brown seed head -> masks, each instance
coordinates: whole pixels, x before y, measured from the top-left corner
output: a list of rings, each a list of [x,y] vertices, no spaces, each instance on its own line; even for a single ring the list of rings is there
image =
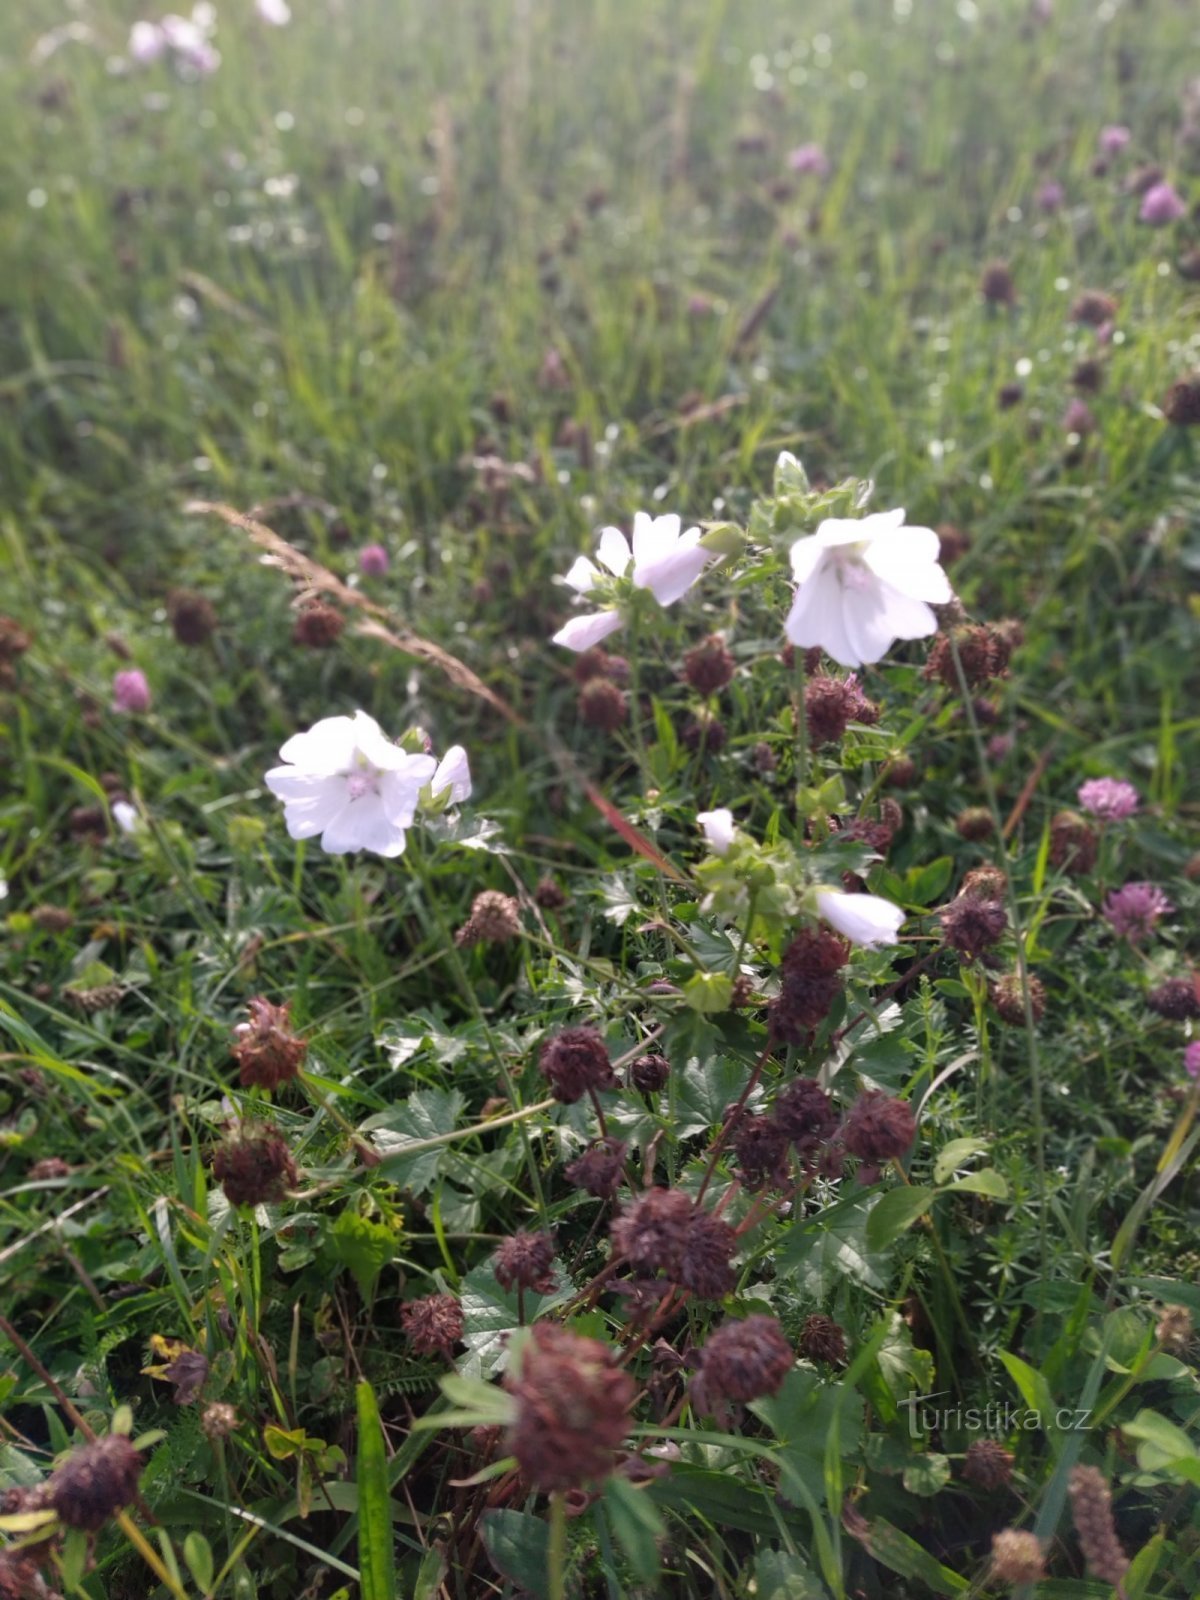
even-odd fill
[[[692,1397],[701,1413],[719,1416],[726,1412],[730,1403],[742,1404],[778,1391],[794,1364],[794,1354],[777,1319],[767,1315],[753,1315],[743,1320],[725,1322],[711,1333],[701,1350],[698,1369],[691,1385]]]
[[[994,831],[994,823],[991,813],[985,806],[966,807],[955,819],[955,829],[963,839],[972,842],[980,842],[990,837]]]
[[[1097,1468],[1084,1465],[1073,1468],[1068,1477],[1068,1491],[1075,1528],[1089,1574],[1106,1583],[1116,1585],[1121,1582],[1128,1567],[1128,1559],[1117,1537],[1113,1520],[1110,1491],[1104,1476]]]
[[[615,1194],[623,1179],[627,1144],[614,1136],[604,1136],[594,1141],[584,1152],[565,1168],[565,1176],[571,1184],[598,1198],[607,1198]]]
[[[56,934],[64,932],[72,926],[74,919],[72,912],[64,907],[45,904],[35,907],[30,913],[30,919],[35,927],[41,931]]]
[[[799,1353],[807,1360],[824,1362],[840,1368],[846,1364],[847,1352],[845,1331],[835,1320],[823,1314],[812,1314],[805,1319],[798,1341]]]
[[[247,1001],[249,1018],[235,1027],[232,1054],[239,1067],[239,1082],[246,1087],[255,1086],[272,1089],[296,1076],[306,1056],[307,1042],[292,1032],[290,1025],[290,1001],[276,1005],[260,995]]]
[[[463,948],[478,943],[504,943],[520,935],[521,930],[518,901],[514,898],[500,891],[484,890],[474,898],[469,919],[455,932],[455,943]]]
[[[1011,1481],[1014,1458],[1013,1454],[997,1441],[990,1439],[981,1439],[971,1442],[966,1452],[962,1470],[963,1480],[977,1487],[989,1491],[1004,1487]]]
[[[503,1382],[516,1401],[516,1415],[507,1435],[508,1450],[516,1457],[523,1476],[536,1491],[550,1492],[576,1488],[609,1476],[627,1430],[627,1416],[635,1395],[635,1380],[616,1365],[614,1352],[599,1341],[574,1334],[556,1324],[541,1322],[534,1325],[522,1353],[519,1376],[509,1372]]]
[[[809,681],[805,689],[805,702],[808,731],[814,744],[821,745],[836,743],[842,738],[851,723],[874,725],[879,719],[879,707],[863,694],[854,673],[843,679],[821,673]]]
[[[597,675],[588,679],[581,689],[578,698],[578,707],[581,720],[588,726],[604,732],[614,732],[628,721],[628,703],[626,695],[611,679]]]
[[[727,739],[727,731],[723,722],[712,713],[703,708],[688,719],[682,730],[681,739],[685,747],[693,751],[702,751],[707,754],[717,754],[723,749]]]
[[[676,1189],[653,1188],[631,1201],[612,1223],[610,1231],[614,1252],[626,1258],[636,1273],[662,1274],[675,1281],[679,1281],[694,1214],[693,1200],[685,1193]]]
[[[990,985],[990,996],[997,1013],[1003,1022],[1013,1026],[1023,1026],[1025,1022],[1024,1000],[1020,971],[1014,971],[1001,976]],[[1042,1018],[1045,1008],[1045,989],[1039,978],[1032,973],[1027,975],[1031,1016],[1036,1022]]]
[[[1195,373],[1175,381],[1168,390],[1162,404],[1163,413],[1169,422],[1180,427],[1200,426],[1200,373]]]
[[[313,649],[329,648],[336,642],[344,628],[345,622],[342,614],[329,605],[319,602],[308,606],[298,613],[293,626],[292,637],[295,643]]]
[[[47,1501],[66,1527],[87,1532],[96,1532],[113,1516],[134,1501],[143,1464],[141,1456],[123,1434],[110,1434],[77,1448],[53,1473],[46,1486]]]
[[[535,903],[544,910],[554,912],[562,911],[569,903],[569,896],[555,879],[547,875],[540,879],[533,892]]]
[[[732,1227],[719,1219],[702,1212],[695,1212],[688,1231],[679,1271],[679,1284],[702,1300],[720,1300],[732,1292],[736,1282],[736,1275],[730,1261],[738,1245]]]
[[[461,1303],[456,1296],[449,1294],[433,1294],[412,1300],[402,1305],[400,1313],[402,1329],[415,1354],[442,1354],[448,1361],[452,1356],[452,1348],[462,1337],[464,1329],[464,1317]]]
[[[961,897],[989,900],[1003,900],[1007,891],[1007,885],[1004,873],[1000,868],[990,865],[984,865],[968,871],[965,875],[959,893]]]
[[[936,531],[939,539],[940,551],[940,560],[943,565],[951,564],[960,559],[970,547],[971,541],[969,535],[960,527],[951,523],[938,524]]]
[[[945,944],[973,959],[1000,942],[1007,927],[1007,915],[1003,904],[997,900],[987,900],[960,896],[938,913]]]
[[[633,1087],[644,1093],[651,1094],[659,1092],[666,1086],[670,1076],[670,1064],[663,1055],[655,1053],[647,1053],[636,1058],[629,1067],[629,1079]]]
[[[1146,997],[1146,1005],[1158,1015],[1173,1021],[1185,1021],[1200,1018],[1200,999],[1195,981],[1184,979],[1170,979],[1150,991]]]
[[[1193,1341],[1194,1331],[1191,1313],[1183,1306],[1169,1305],[1164,1307],[1156,1326],[1156,1336],[1162,1349],[1171,1355],[1182,1356],[1187,1353]]]
[[[218,627],[218,616],[212,604],[204,595],[184,590],[175,590],[168,596],[167,609],[175,639],[182,645],[193,647],[204,645],[211,637]]]
[[[231,1435],[239,1425],[239,1421],[236,1410],[232,1405],[222,1402],[211,1402],[204,1410],[201,1416],[201,1429],[209,1439],[215,1441],[223,1439]]]
[[[1045,1564],[1041,1543],[1033,1533],[1009,1528],[992,1535],[991,1579],[996,1583],[1014,1587],[1040,1581],[1045,1575]]]
[[[1015,283],[1009,264],[1000,260],[996,260],[985,265],[980,278],[980,291],[984,299],[993,304],[1012,306],[1016,301]]]
[[[785,1186],[790,1176],[790,1146],[788,1136],[775,1120],[767,1116],[742,1114],[736,1122],[731,1141],[742,1182],[750,1190]]]
[[[699,694],[706,696],[714,695],[729,684],[735,673],[735,661],[724,640],[718,635],[711,635],[686,653],[684,657],[684,679]]]
[[[588,1026],[565,1028],[544,1043],[539,1056],[539,1069],[550,1085],[553,1096],[564,1104],[573,1104],[589,1092],[612,1088],[616,1083],[607,1049],[600,1031]]]
[[[800,1154],[807,1154],[829,1138],[837,1127],[837,1115],[830,1098],[815,1079],[800,1077],[787,1084],[776,1096],[772,1111],[773,1120]]]
[[[1081,292],[1072,303],[1069,313],[1069,320],[1098,329],[1115,318],[1118,308],[1118,302],[1114,297],[1102,291],[1091,289]]]
[[[298,1180],[298,1170],[285,1139],[275,1128],[265,1124],[246,1123],[219,1147],[213,1157],[212,1172],[232,1205],[256,1205],[281,1202]]]
[[[1064,810],[1057,813],[1051,821],[1049,859],[1051,865],[1071,875],[1085,875],[1096,865],[1099,843],[1097,831],[1079,814],[1073,811]]]
[[[497,1280],[505,1290],[520,1289],[531,1289],[540,1295],[552,1293],[555,1286],[552,1268],[555,1252],[554,1241],[549,1233],[521,1231],[502,1240],[493,1259],[493,1270]]]
[[[870,1090],[860,1095],[847,1113],[842,1132],[842,1142],[849,1153],[872,1165],[903,1156],[912,1146],[916,1133],[916,1121],[910,1105],[879,1090]]]

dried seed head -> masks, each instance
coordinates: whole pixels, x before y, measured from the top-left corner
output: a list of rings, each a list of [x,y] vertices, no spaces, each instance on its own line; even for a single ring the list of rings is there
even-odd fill
[[[602,1036],[594,1027],[581,1026],[565,1028],[545,1042],[539,1055],[539,1069],[550,1085],[553,1096],[564,1104],[574,1104],[588,1092],[612,1088],[616,1083],[607,1049]]]
[[[1011,1481],[1014,1458],[1013,1454],[997,1441],[990,1439],[980,1439],[972,1442],[967,1449],[962,1469],[963,1480],[977,1487],[989,1491],[1004,1487]]]
[[[201,1429],[210,1440],[216,1441],[230,1436],[240,1424],[236,1410],[232,1405],[222,1402],[211,1402],[204,1410],[201,1416]]]
[[[1194,1329],[1191,1314],[1184,1306],[1169,1305],[1164,1307],[1156,1326],[1156,1336],[1162,1349],[1172,1355],[1181,1356],[1188,1352],[1194,1336]]]
[[[1020,643],[1020,631],[1011,624],[977,624],[963,623],[935,637],[922,674],[927,681],[939,681],[952,690],[961,689],[955,651],[961,664],[963,676],[970,687],[976,688],[1006,675],[1014,648]]]
[[[125,993],[123,985],[119,981],[87,987],[64,986],[62,994],[81,1011],[88,1015],[113,1008],[119,1004]]]
[[[571,1184],[598,1198],[608,1198],[615,1194],[623,1178],[627,1144],[614,1136],[604,1136],[594,1141],[584,1152],[565,1168],[565,1176]]]
[[[824,1362],[840,1368],[846,1364],[847,1354],[845,1330],[835,1321],[824,1314],[812,1314],[805,1319],[798,1341],[799,1353],[807,1360]]]
[[[1049,862],[1056,868],[1073,875],[1089,873],[1095,865],[1098,853],[1099,842],[1096,830],[1077,812],[1064,810],[1057,813],[1052,820],[1050,830]]]
[[[752,757],[755,770],[761,774],[768,775],[774,772],[778,765],[778,759],[770,744],[764,741],[760,741],[753,746]]]
[[[109,1519],[134,1501],[143,1464],[141,1456],[123,1434],[110,1434],[78,1448],[52,1474],[46,1485],[46,1498],[65,1527],[95,1533]]]
[[[711,635],[685,654],[683,675],[687,683],[698,693],[707,697],[715,694],[728,685],[734,676],[735,662],[723,638],[718,635]]]
[[[518,903],[515,898],[499,891],[483,891],[474,898],[469,918],[455,933],[455,943],[463,948],[479,943],[504,943],[520,935],[521,929]]]
[[[539,1294],[551,1294],[555,1286],[553,1274],[551,1270],[555,1254],[554,1241],[549,1233],[521,1231],[502,1240],[493,1259],[493,1269],[496,1279],[505,1290],[530,1289]]]
[[[1020,1585],[1038,1582],[1045,1576],[1045,1564],[1041,1543],[1033,1533],[1009,1528],[992,1535],[991,1577],[994,1582],[1015,1587]]]
[[[859,1096],[846,1116],[842,1132],[842,1142],[850,1154],[873,1165],[904,1156],[912,1146],[916,1132],[916,1121],[910,1105],[879,1090],[870,1090]]]
[[[1128,1567],[1128,1560],[1116,1534],[1112,1512],[1110,1491],[1103,1475],[1097,1468],[1089,1466],[1075,1466],[1068,1476],[1068,1491],[1075,1528],[1089,1574],[1108,1584],[1119,1585]]]
[[[684,1191],[654,1187],[631,1201],[611,1224],[610,1232],[615,1253],[626,1258],[636,1273],[662,1274],[675,1281],[679,1280],[694,1213],[693,1201]]]
[[[790,1176],[790,1143],[787,1135],[774,1119],[766,1116],[742,1114],[734,1125],[731,1142],[742,1182],[749,1190],[785,1186]]]
[[[581,719],[587,726],[606,732],[614,732],[625,724],[628,719],[628,702],[625,693],[609,678],[598,676],[589,678],[579,691],[578,706]]]
[[[244,1124],[219,1147],[213,1157],[212,1171],[231,1205],[256,1205],[281,1202],[298,1180],[298,1170],[285,1140],[276,1129],[267,1124]]]
[[[999,1017],[1006,1023],[1013,1026],[1023,1026],[1025,1022],[1025,1012],[1022,981],[1020,971],[1013,971],[998,978],[990,987],[990,997]],[[1045,989],[1039,978],[1033,974],[1027,974],[1030,1008],[1034,1021],[1041,1020],[1045,1009]]]
[[[681,740],[685,747],[693,751],[702,751],[707,754],[717,754],[723,749],[727,738],[727,731],[723,722],[712,713],[702,708],[687,720],[682,731]]]
[[[1195,373],[1175,381],[1168,390],[1162,404],[1162,410],[1167,420],[1176,426],[1187,427],[1200,425],[1200,373]]]
[[[970,869],[965,875],[959,893],[959,897],[988,900],[1003,900],[1007,891],[1007,885],[1004,873],[1000,868],[988,865]]]
[[[448,1360],[452,1359],[452,1348],[462,1337],[464,1329],[464,1316],[461,1304],[456,1296],[449,1294],[432,1294],[402,1304],[400,1313],[402,1329],[415,1354],[441,1354]]]
[[[191,647],[201,646],[209,640],[218,627],[218,616],[211,602],[204,595],[184,590],[173,590],[168,597],[167,609],[174,636],[179,643]]]
[[[969,550],[971,542],[970,537],[962,528],[950,523],[943,523],[938,525],[936,530],[940,547],[940,560],[943,565],[951,564],[960,559]]]
[[[995,945],[1002,939],[1007,927],[1007,914],[1001,901],[960,896],[938,913],[945,944],[971,958],[976,958]]]
[[[627,1416],[635,1395],[635,1381],[615,1364],[615,1353],[599,1341],[576,1335],[555,1324],[540,1322],[534,1325],[521,1356],[519,1376],[510,1371],[503,1381],[516,1402],[516,1417],[508,1431],[507,1444],[528,1483],[536,1490],[550,1492],[576,1488],[609,1476],[626,1434]]]
[[[1116,298],[1102,291],[1089,289],[1081,292],[1072,303],[1069,313],[1069,320],[1098,329],[1113,320],[1117,314],[1118,304]]]
[[[1010,306],[1015,304],[1017,298],[1013,276],[1009,264],[999,259],[986,264],[980,278],[980,291],[984,299],[993,304]]]
[[[629,664],[625,658],[609,654],[601,646],[579,653],[573,667],[573,678],[581,686],[595,678],[606,678],[620,685],[628,684],[630,677]]]
[[[290,1002],[275,1005],[260,994],[247,1001],[249,1019],[235,1026],[232,1054],[239,1067],[239,1082],[246,1087],[254,1086],[273,1089],[297,1076],[306,1055],[308,1043],[290,1029]]]
[[[72,926],[74,919],[72,912],[64,907],[45,904],[35,907],[30,913],[30,919],[34,926],[41,931],[57,934],[64,932]]]
[[[851,723],[874,725],[879,719],[879,707],[863,694],[854,673],[843,679],[821,673],[809,681],[805,689],[806,718],[810,737],[816,746],[835,743],[842,739]]]
[[[810,1032],[824,1020],[842,990],[840,971],[848,961],[850,945],[830,929],[820,926],[801,929],[791,940],[781,960],[779,996],[770,1004],[769,1017],[773,1033],[780,1042],[791,1044],[803,1043]]]
[[[60,1157],[52,1156],[40,1159],[31,1165],[26,1175],[30,1182],[58,1180],[69,1176],[72,1170],[69,1164]]]
[[[679,1285],[702,1299],[719,1301],[732,1292],[737,1278],[730,1261],[738,1243],[731,1227],[719,1219],[702,1212],[695,1212],[688,1231],[679,1271]]]
[[[554,912],[562,911],[570,902],[567,894],[556,880],[548,875],[541,878],[535,887],[533,895],[536,904],[543,910]]]
[[[1195,982],[1184,979],[1171,979],[1151,990],[1146,997],[1146,1005],[1158,1015],[1173,1021],[1185,1021],[1200,1018],[1200,999]]]
[[[799,1077],[787,1085],[776,1095],[772,1112],[775,1123],[801,1154],[809,1153],[830,1137],[837,1126],[837,1115],[830,1098],[815,1079]]]
[[[298,613],[293,626],[292,637],[295,643],[314,649],[329,648],[336,642],[344,628],[345,621],[340,612],[326,604],[319,602],[306,607]]]
[[[915,783],[918,773],[916,762],[911,757],[901,756],[889,761],[884,772],[884,781],[889,787],[902,788],[909,788]]]
[[[1071,375],[1071,383],[1079,392],[1087,394],[1096,394],[1103,388],[1105,369],[1102,361],[1094,357],[1087,357],[1076,363]]]
[[[1024,397],[1024,386],[1017,382],[1003,384],[997,392],[997,402],[999,409],[1004,410],[1012,409],[1021,402]]]
[[[651,1094],[661,1091],[666,1085],[670,1076],[670,1065],[666,1058],[656,1053],[649,1053],[636,1058],[629,1067],[629,1078],[633,1087],[644,1093]]]
[[[691,1384],[691,1392],[697,1408],[703,1413],[718,1416],[725,1414],[730,1403],[742,1404],[778,1391],[794,1364],[794,1354],[777,1319],[767,1315],[753,1315],[743,1320],[725,1322],[711,1333],[701,1350],[698,1368]]]
[[[990,837],[994,831],[994,821],[990,811],[984,806],[972,806],[964,809],[955,819],[955,829],[963,839],[972,842],[980,842]]]

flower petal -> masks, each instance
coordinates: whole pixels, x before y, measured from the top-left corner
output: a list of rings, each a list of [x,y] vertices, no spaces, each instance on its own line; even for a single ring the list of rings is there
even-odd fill
[[[448,750],[438,765],[431,783],[432,796],[437,799],[449,788],[451,803],[459,803],[466,800],[472,794],[472,783],[467,754],[463,746],[455,745]]]
[[[307,839],[323,832],[333,818],[347,804],[347,791],[344,777],[338,776],[314,779],[292,774],[286,769],[275,769],[266,779],[268,785],[284,802],[284,820],[289,836],[295,839]]]
[[[826,558],[826,544],[814,535],[797,540],[790,548],[790,561],[794,579],[799,584],[804,584],[813,576],[821,562]]]
[[[341,854],[364,850],[384,856],[398,855],[404,849],[405,835],[403,827],[393,824],[386,815],[381,797],[372,794],[347,802],[330,820],[321,837],[322,848],[328,853]]]
[[[710,553],[699,545],[700,529],[692,529],[680,539],[672,552],[644,564],[635,565],[633,580],[636,587],[650,590],[660,605],[667,606],[681,598],[700,576],[710,559]]]
[[[858,667],[863,661],[850,643],[843,620],[843,591],[836,571],[831,565],[817,568],[815,575],[797,589],[791,609],[785,623],[785,636],[795,645],[806,648],[819,645],[834,660],[845,666]]]
[[[635,514],[633,528],[633,556],[636,566],[658,560],[672,551],[680,539],[681,519],[677,514],[665,514],[653,519],[648,513],[639,511]]]
[[[563,580],[580,594],[588,592],[601,577],[599,570],[589,558],[581,555],[576,560]]]
[[[580,652],[590,648],[620,628],[623,620],[619,611],[610,610],[597,613],[586,614],[572,618],[552,637],[552,641],[569,649]]]
[[[841,617],[852,652],[858,657],[858,664],[868,664],[880,661],[897,637],[896,623],[900,614],[898,606],[913,604],[895,596],[896,606],[888,604],[888,598],[895,594],[878,583],[863,587],[846,588],[843,592]]]
[[[892,944],[906,916],[904,910],[881,898],[867,894],[848,894],[832,890],[819,892],[816,897],[819,913],[837,931],[854,943],[870,948],[883,944]]]
[[[623,576],[633,558],[628,540],[621,530],[612,526],[606,526],[601,531],[598,546],[597,557],[600,562],[609,572],[618,577]]]
[[[280,749],[282,759],[314,775],[329,775],[347,769],[355,751],[355,723],[353,718],[346,716],[336,716],[320,720],[307,730],[292,736]]]
[[[735,828],[732,812],[727,808],[717,808],[711,811],[697,814],[697,820],[713,853],[719,856],[725,855],[733,841]]]
[[[938,563],[941,542],[935,531],[927,528],[906,527],[890,536],[873,541],[864,552],[863,559],[869,570],[894,589],[912,599],[940,604],[948,603],[953,594],[948,578]]]

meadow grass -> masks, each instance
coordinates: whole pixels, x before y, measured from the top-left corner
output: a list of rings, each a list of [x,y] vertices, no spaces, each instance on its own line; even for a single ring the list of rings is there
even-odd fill
[[[0,1489],[33,1488],[86,1426],[151,1431],[139,1504],[95,1539],[60,1539],[45,1575],[64,1594],[698,1596],[1025,1593],[988,1570],[993,1533],[1034,1529],[1047,1554],[1043,1595],[1112,1594],[1071,1527],[1068,1475],[1083,1460],[1112,1484],[1129,1600],[1200,1589],[1195,1343],[1161,1331],[1164,1305],[1200,1314],[1188,1020],[1147,1010],[1147,991],[1194,973],[1200,491],[1192,432],[1163,418],[1167,389],[1200,365],[1193,215],[1162,229],[1139,222],[1134,174],[1153,164],[1196,200],[1200,116],[1186,99],[1200,28],[1188,4],[998,4],[567,0],[312,0],[279,30],[223,0],[212,76],[118,67],[136,13],[119,0],[15,0],[0,46],[0,609],[33,637],[0,680],[0,867],[6,935],[0,954]],[[662,1182],[712,1190],[746,1233],[728,1313],[777,1315],[792,1341],[818,1312],[849,1335],[846,1364],[803,1359],[780,1393],[716,1427],[682,1393],[712,1318],[690,1300],[666,1329],[684,1376],[634,1355],[644,1426],[678,1451],[669,1474],[618,1476],[568,1524],[461,1431],[501,1416],[502,1335],[539,1314],[591,1337],[626,1338],[626,1310],[590,1287],[607,1262],[607,1215],[561,1176],[594,1131],[591,1101],[547,1109],[537,1053],[556,1027],[600,1026],[615,1059],[657,1043],[672,1065],[662,1097],[603,1097],[609,1120]],[[609,735],[581,720],[571,659],[548,642],[570,611],[560,576],[599,528],[642,507],[745,528],[786,449],[820,490],[856,477],[918,524],[959,528],[969,542],[948,570],[971,618],[1019,620],[1025,639],[982,709],[922,678],[923,645],[862,676],[885,715],[799,770],[793,669],[781,661],[787,518],[729,584],[706,583],[658,629],[618,636],[636,671],[626,726]],[[885,862],[836,857],[913,915],[903,953],[856,953],[851,1004],[766,1074],[839,1070],[922,1106],[921,1142],[883,1191],[828,1172],[763,1225],[718,1132],[749,1082],[755,1111],[782,929],[710,917],[698,889],[696,811],[729,804],[757,838],[832,849],[852,817],[877,821],[888,761],[917,761]],[[290,840],[262,777],[291,733],[354,708],[470,750],[476,792],[460,823],[413,836],[403,858],[332,857]],[[934,911],[986,859],[1006,869],[1014,960],[1046,984],[1046,1017],[997,1018],[988,967],[944,949]],[[245,511],[460,666],[349,625],[327,650],[295,642],[305,582],[199,501]],[[233,1110],[270,1112],[301,1174],[283,1205],[231,1209],[209,1167]],[[238,1086],[230,1032],[255,994],[286,1002],[309,1048],[302,1080],[270,1096]],[[1138,787],[1139,814],[1104,830],[1095,872],[1073,876],[1051,860],[1052,824],[1085,779],[1112,773]],[[680,656],[710,630],[730,638],[738,673],[719,703],[726,750],[696,749]],[[435,1291],[458,1296],[467,1320],[457,1388],[402,1335],[399,1305]],[[516,1307],[488,1265],[502,1237],[546,1226],[558,1240],[555,1292]],[[1116,939],[1099,908],[1125,880],[1161,883],[1174,908],[1147,942]],[[521,939],[460,949],[453,938],[484,888],[517,896]],[[759,1002],[744,1012],[679,1001],[695,975],[744,971]],[[1013,1453],[1009,1484],[963,1480],[967,1446],[986,1433]],[[172,630],[178,591],[206,596],[219,623],[193,648]],[[657,873],[588,796],[585,775],[679,874]],[[167,1340],[205,1357],[203,1394],[172,1398]],[[113,672],[144,670],[153,704],[139,716],[111,710]],[[1003,842],[964,839],[955,818],[983,804],[1005,825]],[[1117,301],[1104,335],[1070,315],[1086,289]],[[1039,1412],[1041,1426],[963,1422],[991,1404]],[[788,152],[813,140],[829,155],[826,177],[792,172]],[[1011,268],[1012,303],[986,300],[980,275],[997,260]],[[1133,142],[1096,171],[1099,130],[1119,122]],[[913,1397],[938,1391],[941,1421],[911,1427]],[[388,573],[361,574],[358,549],[385,545]],[[137,807],[134,833],[113,826],[114,796]],[[235,1408],[233,1432],[202,1425],[214,1404]],[[466,667],[514,714],[463,687]]]

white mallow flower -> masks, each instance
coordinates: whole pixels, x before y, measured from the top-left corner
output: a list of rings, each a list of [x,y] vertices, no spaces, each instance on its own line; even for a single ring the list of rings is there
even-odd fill
[[[925,637],[937,631],[937,621],[930,604],[945,604],[953,598],[949,582],[939,563],[940,540],[931,528],[904,526],[904,510],[893,510],[856,519],[826,519],[814,533],[791,546],[791,566],[798,586],[784,629],[790,643],[803,647],[819,646],[842,666],[855,667],[879,661],[895,640]]]
[[[711,811],[697,814],[697,821],[703,832],[708,845],[715,855],[724,856],[730,848],[736,831],[732,813],[728,808],[718,808]]]
[[[328,717],[289,739],[279,752],[286,765],[275,767],[264,776],[266,785],[283,803],[288,834],[296,840],[320,835],[323,850],[338,854],[364,850],[390,858],[403,853],[406,835],[417,810],[421,790],[439,770],[433,756],[411,754],[389,741],[372,718],[360,710],[349,716]],[[464,754],[457,779],[461,788],[466,765]],[[453,771],[442,787],[456,783]],[[442,764],[451,763],[452,750]]]
[[[165,52],[168,43],[166,34],[158,24],[148,20],[138,20],[132,26],[128,46],[129,52],[134,61],[140,65],[148,65],[159,59]]]
[[[260,19],[273,26],[286,26],[291,20],[291,10],[286,0],[255,0],[256,11]]]
[[[907,915],[903,909],[882,898],[868,894],[854,894],[826,889],[817,893],[816,902],[819,913],[834,929],[852,942],[869,948],[896,942],[896,936]]]
[[[111,810],[113,818],[121,832],[128,835],[137,832],[142,826],[142,820],[136,808],[129,801],[119,800],[112,803]]]
[[[472,792],[472,782],[467,755],[463,747],[455,745],[447,751],[438,765],[430,784],[431,797],[438,802],[449,791],[448,804],[456,804],[466,800]]]
[[[622,578],[629,570],[634,587],[648,590],[664,608],[681,598],[699,577],[713,554],[701,546],[701,531],[697,526],[683,531],[680,517],[674,513],[656,517],[640,511],[634,517],[632,545],[618,528],[607,526],[600,533],[596,559],[613,577]],[[590,648],[621,627],[625,618],[613,608],[574,617],[553,636],[553,641],[577,652]],[[565,581],[580,594],[587,594],[604,576],[589,558],[580,556],[566,575]]]

